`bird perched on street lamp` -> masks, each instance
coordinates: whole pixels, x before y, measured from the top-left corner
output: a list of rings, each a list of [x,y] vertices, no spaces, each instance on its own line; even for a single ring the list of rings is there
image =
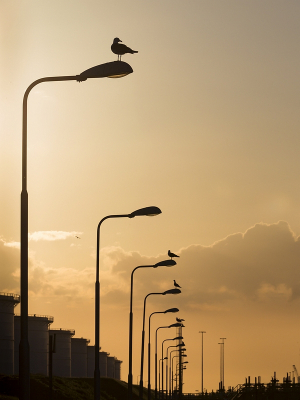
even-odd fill
[[[121,61],[121,56],[127,53],[134,54],[134,53],[138,53],[138,51],[133,50],[125,45],[124,44],[120,44],[119,42],[123,42],[118,38],[114,38],[113,43],[111,46],[111,49],[113,53],[118,55],[118,61]]]
[[[174,282],[174,286],[178,288],[182,288],[181,287],[175,280],[173,280]]]
[[[169,250],[168,251],[168,255],[171,259],[175,257],[179,257],[179,256],[173,253]]]

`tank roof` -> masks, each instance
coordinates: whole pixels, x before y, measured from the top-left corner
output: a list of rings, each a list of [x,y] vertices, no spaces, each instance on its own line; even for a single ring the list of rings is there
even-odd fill
[[[43,319],[47,320],[48,324],[53,323],[54,319],[54,317],[53,316],[41,315],[34,314],[30,314],[29,313],[28,318],[33,320],[36,319]],[[20,318],[20,314],[16,314],[15,317]]]
[[[0,300],[12,301],[13,300],[15,304],[19,303],[20,301],[20,295],[15,294],[11,293],[8,293],[0,292]]]
[[[54,333],[60,332],[63,333],[68,333],[72,335],[70,336],[74,336],[75,334],[75,330],[73,329],[64,329],[61,328],[57,329],[53,329],[49,330],[49,333],[53,332]]]
[[[80,338],[73,338],[70,340],[76,341],[74,340],[81,341],[85,341],[86,343],[90,343],[90,339],[87,339],[82,337]]]

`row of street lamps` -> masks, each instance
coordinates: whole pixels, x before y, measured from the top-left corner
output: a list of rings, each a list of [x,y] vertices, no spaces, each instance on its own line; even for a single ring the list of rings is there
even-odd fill
[[[130,65],[122,61],[115,61],[96,66],[85,71],[79,75],[65,76],[47,77],[36,80],[26,89],[23,99],[22,134],[22,176],[21,209],[20,266],[21,318],[21,325],[19,355],[19,366],[20,400],[30,400],[30,353],[28,337],[28,203],[27,180],[27,109],[28,97],[31,90],[37,85],[44,82],[57,81],[68,81],[73,80],[81,82],[91,78],[100,78],[104,77],[117,78],[125,76],[133,72]],[[115,218],[133,218],[137,216],[152,216],[160,214],[161,210],[157,207],[147,207],[135,211],[130,214],[110,215],[103,218],[99,223],[97,227],[97,244],[96,267],[95,296],[95,359],[94,382],[94,400],[100,400],[100,377],[99,358],[98,354],[100,346],[100,281],[99,266],[100,244],[100,228],[102,224],[106,219]],[[129,399],[132,400],[132,332],[133,318],[132,307],[133,285],[133,273],[140,268],[156,268],[162,266],[170,267],[176,265],[175,260],[169,259],[152,265],[138,266],[132,271],[131,276],[130,310],[129,335],[129,362],[128,389]],[[140,396],[142,399],[143,383],[144,346],[145,328],[145,318],[146,300],[151,295],[156,295],[177,294],[181,293],[180,289],[176,288],[158,293],[149,293],[144,300],[142,340],[141,359],[140,388]],[[180,327],[180,323],[170,325],[157,328],[156,333],[155,378],[155,395],[157,399],[157,333],[158,329],[163,328]],[[151,387],[150,378],[150,319],[154,312],[149,317],[148,365],[148,395],[150,400]],[[165,311],[162,313],[176,312],[179,310],[174,308]]]

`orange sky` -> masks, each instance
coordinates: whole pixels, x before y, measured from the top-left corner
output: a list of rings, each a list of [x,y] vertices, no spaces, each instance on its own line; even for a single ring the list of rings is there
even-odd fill
[[[35,0],[14,2],[2,0],[0,7],[0,105],[2,110],[0,120],[0,291],[19,293],[19,264],[22,97],[30,83],[41,77],[78,74],[89,67],[117,59],[109,47],[116,36],[139,53],[122,57],[135,71],[121,80],[97,79],[81,83],[73,82],[43,83],[30,92],[28,108],[28,171],[30,254],[30,288],[29,313],[54,315],[55,327],[74,328],[77,335],[93,339],[96,228],[100,219],[109,214],[129,213],[138,208],[154,204],[162,209],[162,214],[154,218],[111,220],[104,223],[101,232],[101,347],[122,360],[122,379],[127,380],[129,291],[130,271],[140,264],[157,262],[167,257],[168,248],[179,254],[178,265],[170,269],[139,271],[135,277],[134,351],[134,382],[139,372],[142,301],[147,292],[172,288],[174,278],[183,287],[181,296],[149,299],[148,313],[170,307],[180,307],[179,316],[185,320],[184,334],[189,364],[185,374],[185,392],[200,389],[201,330],[205,330],[204,386],[209,390],[219,387],[219,337],[225,337],[225,384],[235,386],[247,376],[260,376],[267,383],[275,370],[280,379],[300,363],[299,326],[299,278],[298,273],[300,221],[299,156],[299,1],[217,0],[122,2],[63,0],[45,4]],[[174,315],[153,317],[153,327],[174,322]]]

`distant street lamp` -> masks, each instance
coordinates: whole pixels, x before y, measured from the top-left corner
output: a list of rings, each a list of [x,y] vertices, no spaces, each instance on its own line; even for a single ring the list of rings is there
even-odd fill
[[[149,294],[145,296],[144,300],[143,317],[143,323],[142,338],[141,357],[141,363],[140,376],[141,374],[140,381],[140,400],[143,400],[143,375],[144,355],[144,348],[145,328],[145,318],[146,302],[147,298],[151,295],[159,295],[176,294],[180,294],[181,290],[177,288],[174,288],[163,292],[155,293],[149,293]]]
[[[159,398],[160,400],[160,396],[161,390],[160,386],[161,378],[160,380],[161,372],[161,365],[163,361],[163,358],[159,359],[159,380],[158,378],[159,384]],[[165,360],[167,357],[164,357]]]
[[[224,382],[224,347],[225,343],[224,340],[227,338],[219,338],[223,341],[217,344],[219,344],[221,345],[220,348],[220,388],[222,391],[225,387]]]
[[[198,332],[202,334],[202,369],[201,367],[202,377],[201,381],[202,383],[202,390],[201,392],[203,396],[203,334],[207,332],[203,331],[200,331]]]
[[[156,329],[155,340],[155,400],[157,400],[157,334],[159,329],[165,328],[169,328],[176,327],[174,328],[181,327],[182,324],[180,323],[175,323],[168,326],[163,326],[159,327]],[[181,336],[177,338],[180,340],[184,337]]]
[[[133,328],[133,314],[132,310],[133,290],[133,275],[136,270],[140,268],[155,268],[164,266],[167,267],[171,267],[177,264],[176,263],[173,259],[168,259],[157,263],[153,265],[138,266],[132,270],[131,277],[130,301],[130,308],[129,329],[129,362],[128,383],[128,400],[132,400],[132,344],[133,336],[132,332]]]
[[[180,344],[168,346],[167,351],[167,357],[169,368],[169,377],[168,375],[168,371],[167,369],[166,376],[166,381],[170,383],[168,383],[169,387],[169,398],[171,399],[171,384],[172,379],[171,372],[171,356],[172,352],[179,351],[186,351],[186,349],[184,347],[183,349],[184,343],[178,343]],[[168,357],[168,352],[169,348],[175,348],[173,347],[177,348],[171,351],[170,352],[169,356]],[[166,387],[167,389],[167,384]],[[178,348],[179,346],[179,350]],[[167,393],[167,390],[166,391]]]
[[[157,314],[159,314],[164,313],[162,314],[170,313],[174,313],[179,312],[179,309],[177,308],[172,308],[164,311],[162,311],[154,312],[149,315],[149,327],[148,346],[148,400],[151,400],[151,382],[150,384],[151,377],[150,360],[151,360],[150,341],[150,331],[151,331],[150,327],[151,323],[151,319],[152,315]]]
[[[163,340],[162,343],[162,359],[163,357],[163,348],[164,342],[169,341],[180,340],[183,338],[180,336],[178,337],[172,338]],[[162,361],[162,379],[161,377],[162,383],[162,399],[164,399],[164,390],[163,373],[163,358]],[[166,395],[167,393],[167,373],[166,375]],[[168,354],[166,357],[166,360],[168,360]]]
[[[22,180],[21,203],[21,226],[20,249],[20,290],[21,294],[20,325],[19,365],[19,374],[20,396],[21,400],[30,400],[30,352],[28,338],[28,203],[27,180],[27,104],[30,91],[37,85],[44,82],[57,81],[67,81],[74,80],[80,82],[92,78],[100,78],[105,77],[116,78],[125,76],[133,72],[130,65],[121,61],[116,61],[99,65],[91,68],[83,72],[79,75],[66,76],[46,77],[36,80],[29,86],[25,92],[23,99],[22,134]]]
[[[152,216],[159,215],[162,211],[157,207],[151,206],[149,207],[141,208],[129,214],[125,214],[109,215],[105,217],[98,223],[97,230],[97,241],[96,248],[97,246],[96,257],[96,271],[95,294],[95,358],[94,381],[94,400],[100,400],[100,375],[99,360],[100,338],[100,282],[99,278],[100,272],[99,262],[100,258],[100,228],[102,224],[106,219],[117,218],[129,218],[131,219],[137,216]]]

